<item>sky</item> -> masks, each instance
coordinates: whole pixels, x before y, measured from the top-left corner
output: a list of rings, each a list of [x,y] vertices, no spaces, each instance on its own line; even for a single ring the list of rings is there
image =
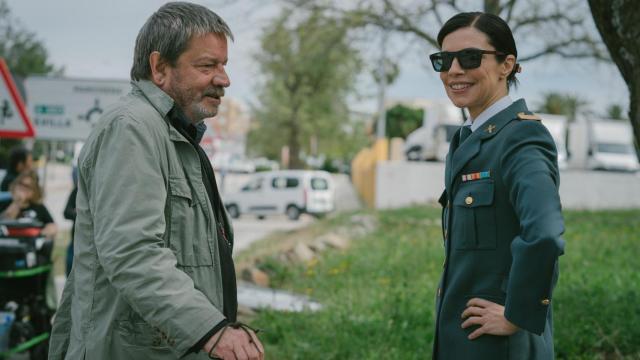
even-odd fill
[[[13,18],[18,19],[23,28],[35,33],[37,38],[42,41],[49,52],[51,63],[58,67],[64,67],[64,75],[68,77],[106,79],[128,79],[136,34],[147,18],[165,2],[161,0],[7,0]],[[513,99],[524,97],[532,110],[539,105],[543,93],[554,91],[575,95],[587,101],[591,110],[597,113],[604,113],[607,106],[613,103],[621,104],[626,111],[628,107],[628,89],[614,64],[599,63],[593,60],[564,60],[552,57],[548,57],[523,64],[524,71],[519,75],[520,87],[510,93]],[[256,101],[255,89],[259,82],[260,74],[252,56],[259,51],[259,38],[262,30],[279,11],[276,1],[240,1],[209,0],[196,2],[209,7],[227,21],[235,35],[235,41],[229,45],[229,62],[227,69],[232,83],[226,94],[247,103]],[[426,63],[427,49],[404,52],[411,40],[404,36],[391,37],[388,52],[400,65],[400,76],[387,90],[387,98],[396,100],[422,98],[431,99],[445,98],[446,94],[438,77]],[[374,113],[376,109],[376,93],[369,77],[361,76],[358,86],[363,99],[352,101],[352,108],[359,111]]]

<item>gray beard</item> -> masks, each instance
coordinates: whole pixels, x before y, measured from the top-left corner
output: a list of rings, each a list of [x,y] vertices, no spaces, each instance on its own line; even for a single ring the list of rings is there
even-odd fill
[[[214,117],[217,113],[217,109],[211,111],[204,107],[196,103],[190,105],[192,117],[191,121],[195,124],[200,122],[207,118]]]

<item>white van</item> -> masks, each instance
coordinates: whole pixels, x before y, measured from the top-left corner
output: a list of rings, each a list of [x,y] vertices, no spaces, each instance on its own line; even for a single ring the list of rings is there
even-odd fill
[[[635,172],[640,170],[640,164],[634,146],[633,130],[630,124],[626,121],[614,120],[592,119],[589,129],[589,146],[587,164],[588,169],[603,170],[611,170]]]
[[[228,194],[224,196],[225,207],[231,217],[237,218],[242,214],[252,214],[262,218],[267,215],[278,214],[286,214],[289,219],[297,220],[302,213],[306,213],[318,216],[323,215],[334,210],[334,187],[330,173],[323,171],[287,170],[256,173],[238,192]]]
[[[559,115],[540,113],[535,113],[542,119],[542,123],[551,134],[556,146],[558,167],[562,170],[567,169],[568,165],[568,158],[566,142],[568,127],[568,121],[567,117],[563,115]]]
[[[462,113],[461,110],[452,104],[448,101],[434,101],[428,105],[423,106],[424,113],[422,126],[408,135],[404,147],[404,152],[408,161],[421,161],[426,160],[445,161],[449,148],[450,142],[453,136],[463,123]]]

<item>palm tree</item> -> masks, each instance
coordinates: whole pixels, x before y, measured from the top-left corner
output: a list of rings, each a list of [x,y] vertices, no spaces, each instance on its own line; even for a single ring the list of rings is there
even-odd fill
[[[606,112],[606,117],[611,119],[618,120],[626,120],[626,116],[624,114],[623,108],[621,105],[617,104],[612,104],[607,107]]]
[[[566,94],[551,91],[543,94],[543,101],[539,106],[538,111],[544,113],[562,115],[566,115],[569,122],[573,122],[579,112],[583,112],[587,109],[588,102],[576,95]]]

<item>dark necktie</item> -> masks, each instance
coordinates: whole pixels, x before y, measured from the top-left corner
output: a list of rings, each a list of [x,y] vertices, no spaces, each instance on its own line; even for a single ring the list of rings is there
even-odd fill
[[[459,145],[463,143],[468,136],[472,133],[471,126],[462,126],[460,133],[459,141]]]

